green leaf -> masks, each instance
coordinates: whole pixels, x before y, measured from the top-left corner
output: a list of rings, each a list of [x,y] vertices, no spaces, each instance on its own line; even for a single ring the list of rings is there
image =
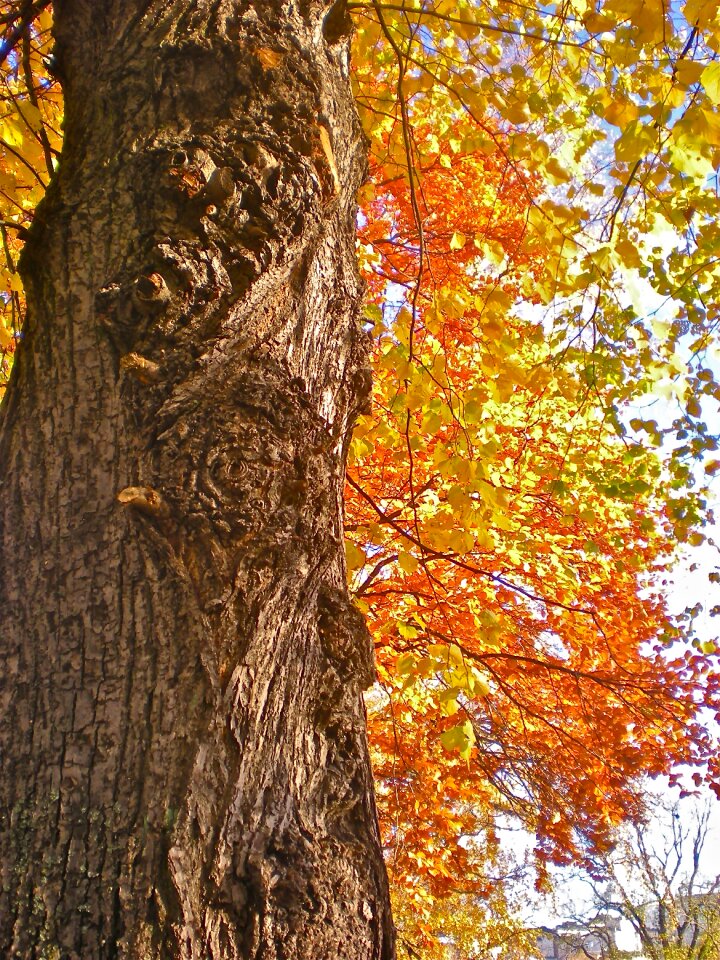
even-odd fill
[[[451,687],[443,691],[442,691],[438,698],[444,712],[449,716],[455,715],[459,709],[457,698],[460,691],[457,687]]]
[[[411,674],[415,671],[416,659],[415,655],[411,653],[406,653],[397,658],[395,665],[395,670],[398,676],[406,676]]]
[[[454,750],[458,751],[461,757],[466,760],[469,759],[472,748],[475,742],[475,736],[471,722],[468,720],[462,724],[451,728],[441,734],[440,740],[444,748],[450,752]]]

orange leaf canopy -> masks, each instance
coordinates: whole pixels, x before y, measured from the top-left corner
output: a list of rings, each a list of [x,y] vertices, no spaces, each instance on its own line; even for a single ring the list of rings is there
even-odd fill
[[[380,685],[368,701],[385,845],[394,879],[421,910],[429,898],[483,888],[483,854],[491,848],[498,815],[517,815],[536,835],[538,861],[582,859],[586,850],[607,845],[609,828],[638,811],[639,778],[670,772],[676,763],[704,764],[714,750],[697,710],[717,703],[718,681],[706,658],[683,639],[657,590],[657,576],[669,559],[661,463],[654,453],[621,437],[585,362],[584,330],[558,335],[542,306],[532,304],[533,278],[542,271],[544,247],[526,234],[526,220],[542,189],[536,178],[518,169],[498,146],[439,141],[422,125],[412,128],[415,173],[376,156],[361,210],[360,252],[371,297],[366,316],[374,328],[374,413],[361,419],[352,443],[347,492],[348,563],[355,596],[369,618],[377,645]]]

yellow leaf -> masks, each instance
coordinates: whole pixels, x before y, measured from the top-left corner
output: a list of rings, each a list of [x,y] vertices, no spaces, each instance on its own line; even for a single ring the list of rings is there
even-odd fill
[[[555,186],[569,181],[571,177],[569,173],[554,156],[546,163],[545,171],[548,178]]]
[[[23,132],[17,122],[12,118],[6,118],[0,122],[0,138],[11,147],[16,148],[22,147],[24,136]]]
[[[402,552],[399,555],[398,564],[402,571],[409,574],[413,573],[418,569],[419,563],[418,559],[410,553]]]
[[[639,112],[637,106],[630,100],[616,101],[611,102],[605,109],[604,118],[606,122],[618,127],[623,128],[627,127],[630,123],[637,119]]]
[[[690,86],[700,81],[703,70],[703,64],[694,61],[684,59],[678,61],[675,65],[675,75],[679,83],[685,86]]]
[[[673,141],[668,150],[672,163],[680,172],[692,177],[704,179],[712,174],[713,170],[712,162],[703,154],[708,142],[704,138],[696,136],[688,132],[673,131]]]
[[[701,72],[700,81],[709,99],[716,105],[720,103],[720,62],[712,62]]]
[[[448,538],[448,545],[457,553],[462,554],[470,551],[474,547],[475,541],[473,534],[466,530],[462,529],[458,529],[451,532]]]
[[[446,715],[451,716],[455,715],[459,709],[457,698],[459,692],[457,688],[453,687],[443,691],[438,698],[443,710]]]
[[[398,621],[397,628],[400,636],[406,639],[414,639],[418,637],[420,633],[419,629],[412,624],[401,621]]]
[[[476,24],[465,21],[466,22],[454,24],[454,26],[460,36],[467,41],[475,39],[478,35],[480,31],[480,27]]]
[[[408,675],[414,672],[416,665],[416,659],[415,655],[411,653],[407,653],[398,657],[395,663],[395,671],[400,676]]]
[[[502,110],[502,115],[511,123],[515,125],[526,123],[531,120],[531,113],[527,103],[516,102],[509,105]]]
[[[479,247],[480,252],[485,259],[494,266],[500,267],[505,261],[505,251],[503,247],[499,242],[495,241],[482,242],[476,238],[475,244]]]
[[[615,143],[615,156],[619,163],[631,163],[643,157],[651,151],[656,141],[656,134],[652,128],[637,122],[632,122],[624,131],[622,135]]]
[[[362,567],[366,559],[364,551],[359,548],[350,541],[346,540],[345,545],[346,560],[348,571],[351,573]]]
[[[718,12],[718,5],[717,0],[687,0],[683,9],[683,13],[689,23],[696,24],[701,31],[705,31],[707,27],[712,24]]]
[[[35,132],[39,131],[42,127],[43,123],[42,116],[39,109],[33,104],[29,102],[25,102],[18,106],[18,110],[24,122]]]
[[[440,740],[444,748],[449,751],[457,750],[463,759],[469,759],[475,740],[475,734],[471,723],[469,720],[464,723],[448,730],[441,734]]]
[[[601,33],[615,28],[617,22],[612,18],[599,13],[591,12],[586,13],[583,17],[583,22],[589,33]]]
[[[690,133],[702,138],[710,144],[716,146],[720,146],[720,117],[714,109],[708,109],[697,108],[687,113],[684,121],[689,120],[692,115],[692,126],[685,127]]]

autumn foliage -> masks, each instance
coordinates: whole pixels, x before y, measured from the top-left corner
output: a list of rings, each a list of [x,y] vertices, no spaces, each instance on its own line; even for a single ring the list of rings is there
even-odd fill
[[[17,4],[4,3],[0,6],[5,32],[0,51],[0,229],[3,254],[0,258],[0,398],[11,367],[11,361],[21,334],[23,310],[21,281],[17,272],[17,258],[22,247],[24,231],[31,221],[35,208],[45,192],[59,154],[62,97],[59,85],[48,75],[45,64],[51,48],[51,13],[48,2],[35,4],[25,12],[30,17],[25,27],[22,18],[12,19],[11,14],[19,12]]]
[[[485,929],[488,950],[501,946],[512,925],[500,878],[513,868],[504,862],[497,827],[513,817],[535,834],[539,882],[548,861],[581,861],[607,846],[613,826],[639,812],[642,780],[687,764],[703,779],[716,751],[700,710],[719,708],[714,643],[694,639],[686,621],[670,616],[660,587],[678,542],[701,543],[710,514],[703,484],[694,485],[693,460],[711,474],[720,467],[703,407],[720,396],[712,367],[718,210],[706,178],[720,160],[720,78],[711,72],[719,46],[708,4],[688,3],[686,29],[636,3],[624,4],[618,31],[619,4],[514,12],[479,3],[439,1],[420,7],[356,2],[355,92],[371,147],[370,178],[360,197],[358,256],[368,290],[365,322],[373,344],[374,406],[358,423],[351,446],[346,497],[348,575],[357,605],[366,613],[377,648],[378,684],[367,697],[383,835],[401,919],[429,944],[441,921],[458,942]],[[5,252],[0,340],[4,375],[20,335],[21,289],[14,268],[23,232],[57,162],[61,105],[58,87],[46,70],[51,13],[45,3],[25,23],[9,16],[19,5],[4,3],[6,33],[23,26],[3,66],[3,116],[0,120],[0,232]],[[645,289],[674,301],[671,317],[641,313]],[[675,405],[664,419],[632,407],[651,394]],[[676,231],[683,242],[663,253],[667,231]],[[628,305],[622,284],[637,290]]]
[[[401,110],[391,126],[373,115],[373,79],[359,85],[368,128],[375,133],[371,180],[361,198],[360,258],[369,289],[368,324],[372,324],[375,382],[373,412],[361,419],[353,439],[347,489],[348,564],[355,597],[370,621],[378,653],[379,687],[368,700],[384,840],[398,899],[412,928],[430,937],[439,900],[465,892],[492,898],[498,886],[489,881],[497,824],[518,817],[535,836],[539,882],[546,862],[584,861],[589,851],[606,848],[613,825],[639,813],[641,778],[670,772],[678,762],[704,765],[714,748],[697,710],[717,704],[718,679],[706,656],[684,638],[658,590],[658,577],[672,559],[668,505],[661,492],[666,468],[653,449],[627,439],[589,370],[583,331],[557,333],[537,291],[553,253],[528,223],[550,185],[512,161],[509,138],[497,124],[463,137],[449,129],[441,139],[422,99],[408,109],[403,144]],[[458,912],[449,899],[445,918]]]

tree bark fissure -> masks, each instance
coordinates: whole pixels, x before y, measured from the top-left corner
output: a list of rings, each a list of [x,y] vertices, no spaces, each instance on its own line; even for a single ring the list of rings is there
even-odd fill
[[[357,317],[361,292],[354,259],[355,193],[365,173],[364,150],[347,78],[347,28],[341,4],[208,0],[60,0],[56,5],[57,64],[66,90],[66,140],[60,169],[37,215],[20,265],[28,293],[28,321],[0,423],[0,632],[2,655],[0,734],[0,953],[19,958],[391,958],[394,946],[367,752],[362,691],[373,679],[372,644],[345,588],[341,502],[346,446],[355,416],[368,399],[367,344]]]

